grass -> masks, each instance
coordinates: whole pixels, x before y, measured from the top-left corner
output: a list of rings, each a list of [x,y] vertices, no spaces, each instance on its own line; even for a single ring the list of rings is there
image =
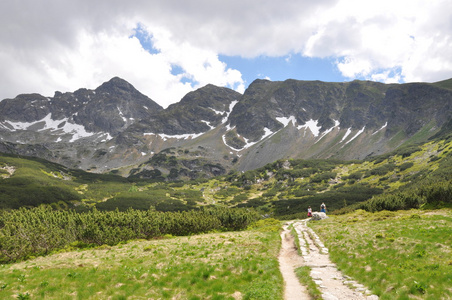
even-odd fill
[[[310,223],[329,249],[331,258],[343,272],[369,287],[381,299],[450,299],[452,295],[452,210],[445,209],[436,211],[421,211],[417,210],[393,212],[384,211],[376,213],[368,213],[360,210],[348,215],[338,216],[331,216],[326,221]]]
[[[135,241],[115,247],[104,246],[98,249],[61,253],[46,257],[42,257],[16,264],[0,266],[0,298],[37,299],[192,299],[282,299],[283,287],[283,280],[279,270],[277,258],[280,242],[278,231],[257,229],[244,232],[218,233],[149,241]]]
[[[316,300],[317,299],[322,299],[322,293],[319,289],[317,284],[314,281],[310,275],[311,269],[309,266],[303,266],[296,269],[295,270],[297,277],[302,285],[306,286],[308,292],[312,299]]]

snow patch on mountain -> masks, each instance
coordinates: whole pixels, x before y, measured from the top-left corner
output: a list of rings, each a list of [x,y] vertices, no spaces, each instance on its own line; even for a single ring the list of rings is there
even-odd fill
[[[201,122],[207,124],[205,125],[209,126],[210,130],[214,129],[215,127],[210,124],[210,122],[203,120],[201,120]]]
[[[229,131],[235,129],[236,126],[231,127],[230,124],[227,124],[226,127],[226,131]]]
[[[127,119],[125,118],[123,113],[119,107],[117,107],[117,108],[119,112],[119,116],[123,119],[124,123],[128,124],[127,123]]]
[[[360,130],[349,140],[343,145],[345,145],[351,142],[352,141],[362,133],[364,132],[365,128],[365,126]]]
[[[351,132],[351,128],[352,127],[348,128],[345,134],[342,138],[340,142],[341,144],[348,136],[349,135],[350,135],[352,131]]]
[[[108,133],[104,133],[104,134],[100,136],[104,138],[101,140],[101,142],[105,142],[110,140],[114,138]]]
[[[213,108],[208,108],[211,110],[215,112],[215,114],[220,115],[224,114],[226,112],[219,111]]]
[[[79,124],[71,123],[68,118],[64,118],[59,120],[53,120],[50,112],[47,116],[40,120],[32,122],[20,122],[6,121],[4,122],[11,126],[3,126],[6,128],[14,128],[10,131],[23,130],[29,130],[32,126],[36,127],[38,132],[48,130],[55,134],[72,134],[71,143],[81,138],[89,137],[94,135],[94,132],[87,132],[84,126]],[[110,139],[111,139],[111,136],[106,137]]]
[[[234,107],[238,102],[239,101],[232,101],[229,106],[229,110],[227,111],[219,111],[213,108],[208,108],[211,110],[215,112],[215,114],[220,115],[226,114],[225,118],[224,116],[221,123],[223,124],[227,122],[228,118]]]
[[[276,133],[277,132],[272,132],[271,130],[266,127],[264,127],[264,134],[260,139],[260,140],[254,142],[250,142],[247,138],[243,137],[245,144],[241,149],[237,149],[227,144],[226,140],[226,136],[224,134],[222,137],[223,142],[226,146],[235,151],[241,151],[245,149],[249,148],[267,138],[270,137]]]
[[[164,141],[166,141],[169,139],[183,139],[185,140],[190,139],[194,139],[204,134],[204,131],[203,133],[193,134],[172,135],[162,134],[148,133],[144,133],[145,136],[149,135],[153,135],[158,136]]]
[[[239,101],[232,101],[229,106],[229,110],[230,111],[226,112],[226,116],[223,118],[221,123],[223,124],[227,122],[229,118],[229,116],[231,113],[233,109],[238,102]]]
[[[294,126],[295,126],[296,122],[296,118],[293,116],[288,117],[290,118],[284,117],[276,117],[276,120],[284,125],[285,128],[291,121]]]
[[[315,137],[317,137],[320,133],[321,126],[318,126],[318,120],[315,120],[311,119],[308,121],[303,125],[296,126],[298,130],[304,129],[308,129],[312,132]],[[276,120],[281,123],[286,127],[291,123],[291,121],[294,126],[298,123],[295,116],[292,116],[288,117],[276,117]]]
[[[231,146],[227,144],[226,139],[226,135],[222,135],[222,138],[224,145],[228,147],[232,150],[237,152],[243,150],[243,147],[242,149],[238,149]]]
[[[377,134],[377,133],[387,127],[388,122],[386,122],[382,127],[373,133],[371,134],[373,135]]]
[[[308,121],[303,125],[298,126],[297,129],[299,130],[305,128],[303,129],[308,129],[308,127],[315,137],[317,137],[320,133],[321,126],[318,126],[318,120],[309,119],[311,120]]]
[[[319,142],[322,138],[332,131],[336,128],[339,128],[340,122],[338,120],[334,120],[335,124],[334,126],[324,131],[321,135],[317,140],[315,143]]]

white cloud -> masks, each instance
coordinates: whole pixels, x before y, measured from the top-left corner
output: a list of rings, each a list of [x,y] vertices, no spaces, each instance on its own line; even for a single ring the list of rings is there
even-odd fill
[[[244,84],[240,72],[229,68],[219,60],[216,52],[191,45],[189,41],[176,40],[168,30],[157,26],[146,28],[160,53],[150,53],[144,49],[137,38],[133,36],[134,30],[141,20],[134,15],[141,7],[132,5],[133,14],[128,14],[128,9],[114,9],[104,6],[105,2],[93,3],[93,11],[84,11],[83,4],[72,6],[68,9],[61,7],[48,7],[45,11],[30,1],[30,7],[21,9],[11,4],[11,8],[21,20],[11,21],[16,34],[13,38],[7,30],[0,32],[0,62],[4,71],[0,76],[2,87],[0,91],[0,98],[13,97],[20,93],[38,92],[47,96],[53,95],[55,90],[70,91],[83,87],[94,88],[115,76],[122,77],[131,83],[139,90],[163,106],[179,101],[186,93],[210,83],[235,89],[240,92],[244,92]],[[172,65],[178,65],[184,69],[184,74],[171,74]],[[98,9],[106,9],[103,21],[96,14]],[[181,81],[182,77],[188,78],[193,82]],[[31,17],[27,22],[26,17]]]
[[[452,3],[448,1],[424,1],[420,0],[400,1],[391,1],[387,0],[377,1],[342,0],[321,15],[317,21],[317,29],[307,41],[304,50],[305,55],[315,57],[337,57],[337,66],[344,76],[352,79],[358,77],[389,82],[399,81],[433,81],[445,79],[452,76],[452,59],[448,53],[452,53]]]
[[[20,93],[36,92],[49,96],[56,90],[69,91],[83,87],[94,88],[114,76],[123,77],[139,90],[164,106],[177,101],[189,91],[208,83],[231,87],[243,93],[245,87],[240,70],[232,70],[219,60],[219,55],[236,55],[244,57],[279,56],[292,60],[295,55],[335,59],[339,70],[344,76],[352,79],[357,77],[388,82],[413,81],[435,81],[452,77],[452,2],[448,0],[426,1],[422,0],[378,1],[344,0],[291,0],[280,2],[271,0],[253,1],[213,1],[209,0],[175,1],[140,0],[125,1],[115,0],[41,1],[26,0],[22,1],[1,1],[0,6],[0,63],[2,70],[0,77],[0,98],[13,97]],[[149,33],[152,43],[159,53],[148,53],[133,35],[138,23]],[[171,73],[172,66],[178,66],[182,72],[175,75]]]

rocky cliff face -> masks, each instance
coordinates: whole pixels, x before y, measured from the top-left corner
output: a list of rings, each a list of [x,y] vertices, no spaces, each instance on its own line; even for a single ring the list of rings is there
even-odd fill
[[[209,85],[187,94],[181,101],[164,109],[120,78],[114,78],[94,90],[81,89],[71,93],[56,92],[54,97],[47,98],[37,94],[20,95],[13,99],[6,99],[0,102],[0,151],[41,157],[73,167],[100,172],[131,165],[137,166],[142,164],[142,168],[133,168],[133,175],[151,173],[155,175],[157,170],[163,174],[190,174],[193,179],[194,169],[201,170],[211,176],[226,172],[232,168],[239,170],[252,169],[281,158],[328,158],[357,159],[390,151],[405,143],[424,141],[436,134],[449,134],[452,115],[452,99],[451,80],[436,83],[386,84],[364,81],[337,83],[288,80],[281,82],[257,80],[250,85],[243,95],[229,89]],[[166,156],[167,161],[154,166],[152,157],[164,149],[171,149]]]

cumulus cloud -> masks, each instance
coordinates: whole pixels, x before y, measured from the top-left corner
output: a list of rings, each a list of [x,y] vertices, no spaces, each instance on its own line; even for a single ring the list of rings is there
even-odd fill
[[[0,98],[13,97],[20,93],[36,92],[51,96],[55,90],[70,91],[83,87],[94,88],[114,76],[122,77],[163,106],[176,102],[189,91],[209,83],[232,88],[242,92],[246,86],[240,70],[230,68],[219,59],[219,55],[239,56],[247,58],[266,56],[286,57],[289,63],[295,54],[307,57],[332,59],[345,79],[362,78],[387,82],[436,81],[452,77],[452,2],[447,0],[430,1],[418,0],[388,1],[333,0],[243,1],[236,0],[224,1],[198,0],[186,1],[135,0],[131,1],[109,0],[90,1],[50,0],[37,1],[26,0],[22,1],[1,1],[0,6],[0,64],[2,68],[0,75]],[[153,49],[148,49],[143,43],[146,37]],[[137,29],[141,30],[140,40],[135,33]]]
[[[187,40],[173,38],[173,34],[168,30],[151,22],[138,14],[145,6],[123,7],[118,1],[116,9],[114,2],[111,6],[104,5],[109,1],[102,1],[91,3],[81,1],[75,6],[66,1],[49,1],[49,6],[29,0],[29,6],[23,7],[16,3],[11,4],[1,13],[8,30],[0,32],[0,64],[4,67],[0,77],[2,84],[0,98],[13,97],[18,94],[36,92],[51,96],[55,90],[70,91],[83,87],[93,88],[115,76],[121,77],[132,83],[135,87],[165,107],[180,100],[186,93],[209,83],[233,88],[240,92],[244,92],[244,83],[240,72],[229,68],[218,59],[218,54],[212,50],[194,46]],[[135,34],[138,27],[145,23],[152,24],[141,28],[158,50],[154,53],[147,51]],[[172,71],[174,66],[180,67],[183,73],[175,75]]]
[[[303,53],[308,56],[336,57],[338,68],[346,78],[363,78],[388,82],[415,81],[432,81],[441,80],[452,76],[451,57],[445,53],[452,53],[452,3],[448,1],[441,1],[427,2],[419,0],[407,1],[392,1],[386,0],[376,1],[340,0],[336,5],[329,8],[317,21],[318,30],[308,38]]]

